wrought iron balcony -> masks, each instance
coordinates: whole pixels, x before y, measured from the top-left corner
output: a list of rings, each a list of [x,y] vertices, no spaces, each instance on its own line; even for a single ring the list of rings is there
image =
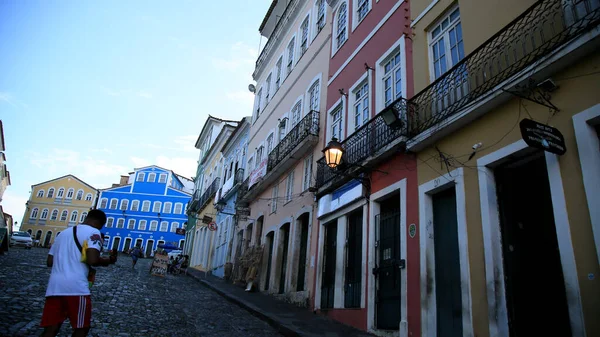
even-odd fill
[[[517,74],[528,66],[546,56],[568,41],[598,24],[600,17],[600,3],[596,0],[540,0],[458,63],[430,85],[410,99],[410,103],[416,107],[416,114],[409,114],[409,134],[414,137],[467,108],[475,101]]]
[[[202,195],[199,201],[199,206],[198,210],[201,210],[206,207],[206,206],[209,202],[215,195],[219,188],[220,178],[215,178],[211,184],[205,191]]]
[[[325,163],[324,157],[317,161],[317,179],[316,184],[318,189],[338,177],[337,181],[338,185],[351,178],[340,174],[353,168],[361,169],[355,165],[363,165],[367,162],[372,165],[379,159],[385,158],[384,154],[389,153],[396,148],[404,144],[407,138],[408,132],[406,113],[413,113],[414,109],[404,98],[400,98],[391,103],[391,107],[387,107],[353,133],[343,141],[341,143],[345,151],[343,158],[343,165],[335,169],[329,168]],[[403,122],[401,127],[394,128],[387,125],[382,116],[383,112],[390,108],[400,112],[400,118]]]
[[[188,207],[188,213],[191,212],[196,212],[199,210],[198,208],[201,197],[201,193],[200,190],[196,189],[192,195],[190,203]]]
[[[245,197],[248,191],[249,182],[249,178],[248,176],[241,184],[238,190],[238,194],[237,203],[238,205],[243,206],[247,205],[247,202],[245,201]]]
[[[279,177],[278,173],[283,173],[309,152],[318,143],[319,133],[319,117],[320,115],[318,111],[310,111],[307,115],[298,122],[268,155],[266,173],[256,183],[252,185],[244,196],[244,202],[247,202],[259,194]]]
[[[234,189],[235,187],[235,186],[243,182],[244,173],[244,169],[243,168],[239,168],[235,173],[234,182]]]
[[[305,140],[309,135],[318,136],[319,130],[319,111],[311,111],[296,125],[289,132],[269,154],[267,168],[267,173],[271,171],[283,161],[289,158],[291,153],[295,150],[297,146]]]

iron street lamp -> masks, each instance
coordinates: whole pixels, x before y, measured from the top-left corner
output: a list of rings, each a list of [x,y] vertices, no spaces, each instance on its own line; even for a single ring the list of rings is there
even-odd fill
[[[345,151],[342,146],[342,144],[338,141],[336,137],[333,137],[328,144],[323,150],[323,152],[325,155],[325,159],[326,165],[333,169],[335,169],[341,163],[342,157]]]

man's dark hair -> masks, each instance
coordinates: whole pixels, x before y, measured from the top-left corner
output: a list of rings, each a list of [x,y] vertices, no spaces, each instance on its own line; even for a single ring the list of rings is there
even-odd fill
[[[94,209],[89,212],[85,220],[85,222],[93,221],[97,222],[102,225],[106,224],[107,218],[106,214],[102,210]]]

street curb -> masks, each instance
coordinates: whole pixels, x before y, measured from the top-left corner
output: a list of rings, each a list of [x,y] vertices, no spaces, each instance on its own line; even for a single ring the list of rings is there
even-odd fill
[[[287,337],[299,337],[303,335],[300,332],[290,327],[283,324],[273,317],[264,312],[252,304],[245,301],[229,294],[219,289],[208,282],[194,275],[188,273],[189,277],[190,276],[204,286],[210,289],[226,299],[227,300],[243,308],[249,312],[253,315],[266,322],[278,330],[278,332]]]

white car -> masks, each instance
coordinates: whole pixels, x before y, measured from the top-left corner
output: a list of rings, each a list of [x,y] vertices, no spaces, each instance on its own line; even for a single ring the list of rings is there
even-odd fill
[[[172,251],[168,253],[169,260],[172,256],[174,260],[175,259],[176,259],[178,255],[183,255],[183,251],[181,250],[172,250]]]
[[[33,245],[33,241],[29,233],[28,232],[24,232],[16,231],[18,232],[13,232],[10,239],[10,247],[16,246],[20,246],[30,250]]]

